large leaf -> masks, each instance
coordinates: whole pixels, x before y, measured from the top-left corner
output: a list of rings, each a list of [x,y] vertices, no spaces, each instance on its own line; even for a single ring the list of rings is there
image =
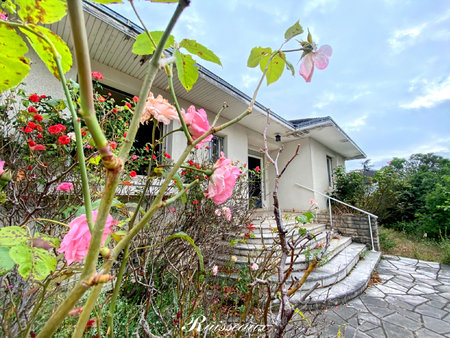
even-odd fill
[[[10,258],[9,253],[9,248],[4,246],[0,246],[0,276],[4,275],[8,272],[13,269],[15,262]]]
[[[55,270],[57,261],[55,256],[42,248],[30,247],[23,245],[15,246],[10,249],[9,254],[14,262],[19,265],[18,271],[21,276],[25,279],[31,278],[37,280],[44,280],[51,272]]]
[[[295,36],[299,35],[299,34],[303,33],[303,29],[301,25],[300,26],[299,21],[296,22],[296,23],[287,29],[284,36],[286,40],[288,40]]]
[[[151,41],[146,33],[140,33],[137,37],[132,50],[133,53],[139,55],[148,55],[153,54],[156,48]],[[149,33],[157,46],[163,34],[163,31],[154,31]],[[170,35],[164,47],[166,49],[174,45],[174,36]]]
[[[178,78],[181,83],[188,92],[193,86],[196,82],[198,78],[198,69],[195,64],[195,60],[189,55],[181,54],[177,49],[174,54],[175,54],[176,65],[177,69]]]
[[[267,68],[266,78],[267,82],[267,86],[274,82],[278,80],[281,76],[284,70],[285,66],[285,61],[284,56],[281,52],[277,52],[271,60],[270,59],[270,56],[266,56],[261,59],[260,64],[261,69],[263,72],[266,68],[268,62],[271,61],[270,62]]]
[[[203,59],[207,61],[213,62],[217,64],[222,65],[220,60],[218,56],[217,56],[210,50],[196,41],[194,40],[184,39],[180,42],[179,46],[180,48],[184,48],[190,53],[198,56]]]
[[[62,0],[16,0],[15,3],[21,8],[17,11],[20,18],[27,22],[32,23],[47,23],[47,24],[56,22],[62,19],[66,15],[67,9],[66,1]]]
[[[29,237],[26,229],[16,226],[9,226],[0,229],[0,246],[5,246],[10,247],[24,244],[28,241]]]
[[[267,47],[267,48],[258,47],[254,47],[251,51],[250,55],[247,62],[247,66],[253,68],[257,66],[260,62],[262,58],[271,54],[272,52],[271,48]]]
[[[17,85],[28,75],[30,68],[29,59],[23,56],[29,51],[26,44],[13,28],[8,27],[6,24],[0,22],[0,93],[5,90],[13,87]]]
[[[52,50],[49,45],[44,39],[29,31],[24,29],[20,29],[27,37],[29,42],[38,55],[48,68],[53,75],[58,79],[60,78]],[[72,65],[72,55],[66,43],[57,35],[47,28],[34,25],[29,25],[30,28],[39,33],[45,36],[50,40],[61,57],[61,63],[63,72],[65,73],[69,71]]]

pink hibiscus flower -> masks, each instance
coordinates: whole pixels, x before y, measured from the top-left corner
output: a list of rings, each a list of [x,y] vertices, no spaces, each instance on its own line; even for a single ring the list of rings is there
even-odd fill
[[[88,252],[91,236],[85,214],[84,214],[72,220],[69,224],[70,230],[64,237],[58,250],[59,253],[64,253],[66,261],[69,265],[74,262],[81,262],[86,256]],[[112,226],[116,224],[111,215],[108,215],[105,226],[104,233],[102,239],[102,246],[107,238],[112,231]],[[96,210],[92,212],[94,223],[95,221],[99,210]]]
[[[306,82],[310,82],[314,71],[314,66],[321,70],[325,69],[328,65],[329,61],[329,57],[331,57],[332,53],[332,48],[328,45],[323,45],[316,52],[316,48],[311,52],[304,56],[300,68],[300,75],[304,78]]]
[[[218,205],[224,203],[232,194],[233,190],[236,180],[239,175],[240,171],[237,167],[232,165],[232,160],[225,158],[222,151],[220,159],[214,164],[213,169],[213,174],[211,175],[207,191],[205,194],[205,198],[211,198],[217,206]]]
[[[153,118],[162,123],[167,125],[173,120],[179,120],[178,114],[175,107],[168,103],[169,102],[160,95],[158,95],[155,99],[152,92],[150,94],[146,101],[144,110],[141,119],[141,123],[145,123],[149,121]]]
[[[204,109],[199,109],[198,112],[192,104],[188,109],[187,113],[183,110],[182,112],[189,131],[192,136],[193,140],[195,140],[201,136],[205,133],[211,128],[207,118],[207,115]],[[214,135],[210,135],[196,145],[196,148],[200,149],[204,143],[210,142]]]

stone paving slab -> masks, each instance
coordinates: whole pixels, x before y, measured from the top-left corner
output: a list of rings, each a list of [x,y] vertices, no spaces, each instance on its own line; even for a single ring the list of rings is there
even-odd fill
[[[341,337],[384,337],[417,338],[450,337],[450,266],[401,257],[384,255],[379,264],[377,270],[382,279],[380,283],[371,286],[360,296],[343,305],[328,308],[319,315],[318,321],[323,323],[321,330],[313,337],[336,337],[338,330],[342,333]]]

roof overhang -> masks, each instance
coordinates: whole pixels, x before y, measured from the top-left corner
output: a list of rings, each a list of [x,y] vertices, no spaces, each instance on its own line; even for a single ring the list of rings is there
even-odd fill
[[[298,137],[309,137],[319,142],[330,149],[343,156],[346,160],[361,159],[366,158],[366,155],[357,145],[335,122],[330,116],[310,119],[302,123],[295,124],[295,121],[293,121],[296,126],[294,134]]]

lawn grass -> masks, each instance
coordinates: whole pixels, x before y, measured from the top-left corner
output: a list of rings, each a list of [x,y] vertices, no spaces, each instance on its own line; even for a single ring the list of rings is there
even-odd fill
[[[380,227],[379,230],[379,234],[381,249],[382,253],[387,254],[418,259],[428,261],[439,262],[449,264],[450,246],[448,242],[439,242],[425,238],[421,238],[391,229]]]

